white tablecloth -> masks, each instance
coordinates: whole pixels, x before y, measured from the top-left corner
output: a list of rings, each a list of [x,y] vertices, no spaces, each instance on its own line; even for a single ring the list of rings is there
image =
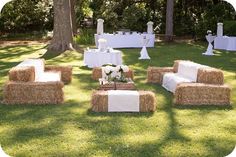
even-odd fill
[[[223,36],[221,37],[216,37],[214,41],[214,49],[219,49],[231,51],[236,51],[236,37],[233,37]]]
[[[137,91],[121,90],[109,90],[108,93],[108,112],[139,112],[139,93]]]
[[[100,67],[105,64],[109,64],[120,65],[122,64],[122,56],[121,51],[116,50],[112,50],[114,51],[108,53],[106,52],[100,52],[93,50],[90,49],[89,51],[85,51],[84,54],[84,64],[88,66],[90,68],[96,67]]]
[[[118,34],[107,34],[99,35],[95,34],[95,39],[96,47],[98,47],[98,39],[103,38],[107,40],[107,45],[108,47],[117,48],[141,48],[143,46],[142,41],[143,43],[143,38],[146,37],[146,39],[149,39],[149,41],[146,47],[154,47],[155,37],[155,35],[153,34],[128,34],[124,35]]]

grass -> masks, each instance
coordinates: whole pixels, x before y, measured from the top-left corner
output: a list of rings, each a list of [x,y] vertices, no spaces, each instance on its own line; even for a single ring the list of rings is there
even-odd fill
[[[236,52],[215,51],[216,56],[209,57],[200,55],[206,50],[206,45],[199,43],[175,43],[171,44],[159,43],[154,48],[147,49],[152,59],[145,61],[138,60],[140,49],[122,49],[124,64],[130,65],[135,71],[135,83],[139,89],[151,90],[155,92],[158,105],[155,113],[94,113],[90,111],[90,101],[92,90],[97,88],[98,82],[91,80],[91,70],[83,66],[82,58],[82,54],[77,52],[66,52],[59,56],[45,55],[46,50],[45,45],[15,46],[0,48],[0,87],[2,87],[7,80],[7,73],[11,67],[15,66],[21,61],[27,58],[45,56],[47,64],[73,65],[73,80],[71,84],[65,86],[65,104],[57,106],[52,105],[44,106],[36,106],[18,105],[12,106],[0,105],[0,143],[5,151],[10,155],[18,157],[65,156],[75,157],[80,156],[90,157],[93,156],[151,157],[155,156],[160,157],[190,156],[197,157],[222,157],[228,155],[233,149],[236,143],[236,113],[235,109],[236,105]],[[159,85],[153,84],[146,84],[146,70],[149,65],[154,66],[172,66],[175,59],[187,59],[224,70],[225,82],[231,86],[233,90],[232,95],[232,108],[207,106],[199,107],[186,107],[178,108],[172,105],[173,96]]]

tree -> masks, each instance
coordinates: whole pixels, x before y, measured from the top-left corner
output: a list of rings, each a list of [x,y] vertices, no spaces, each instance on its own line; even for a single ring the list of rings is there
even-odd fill
[[[71,12],[72,25],[73,31],[73,35],[74,37],[77,33],[76,17],[75,6],[76,8],[76,0],[70,0]]]
[[[48,48],[49,51],[56,52],[64,52],[64,51],[73,49],[73,29],[72,22],[71,9],[75,7],[71,6],[71,0],[53,0],[54,10],[54,20],[53,37],[51,42]]]
[[[173,20],[174,4],[174,0],[167,0],[166,15],[166,24],[165,39],[167,41],[173,41]]]

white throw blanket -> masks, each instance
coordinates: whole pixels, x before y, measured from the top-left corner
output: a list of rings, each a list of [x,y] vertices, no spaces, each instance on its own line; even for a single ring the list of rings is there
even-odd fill
[[[199,64],[189,61],[181,61],[180,63],[179,61],[178,72],[176,73],[168,73],[164,74],[163,79],[163,81],[162,86],[167,90],[173,93],[175,92],[177,85],[177,84],[187,82],[196,82],[197,80],[198,69],[200,68],[207,67],[207,66]]]
[[[109,90],[108,93],[108,112],[139,112],[139,93],[137,91],[121,90]]]

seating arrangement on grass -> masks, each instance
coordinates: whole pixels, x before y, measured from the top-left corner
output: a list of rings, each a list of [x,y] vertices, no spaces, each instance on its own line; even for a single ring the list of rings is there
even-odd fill
[[[15,67],[12,68],[9,72],[9,82],[5,83],[3,94],[4,100],[3,98],[3,103],[8,104],[58,104],[63,103],[64,99],[64,95],[63,91],[64,83],[70,83],[72,76],[72,66],[45,66],[45,62],[44,59],[27,59]]]
[[[174,67],[149,67],[147,71],[147,77],[149,83],[159,83],[170,92],[174,93],[174,103],[180,105],[230,105],[230,97],[231,89],[226,85],[224,85],[224,76],[221,70],[210,67],[192,62],[190,61],[178,60],[174,62]]]

